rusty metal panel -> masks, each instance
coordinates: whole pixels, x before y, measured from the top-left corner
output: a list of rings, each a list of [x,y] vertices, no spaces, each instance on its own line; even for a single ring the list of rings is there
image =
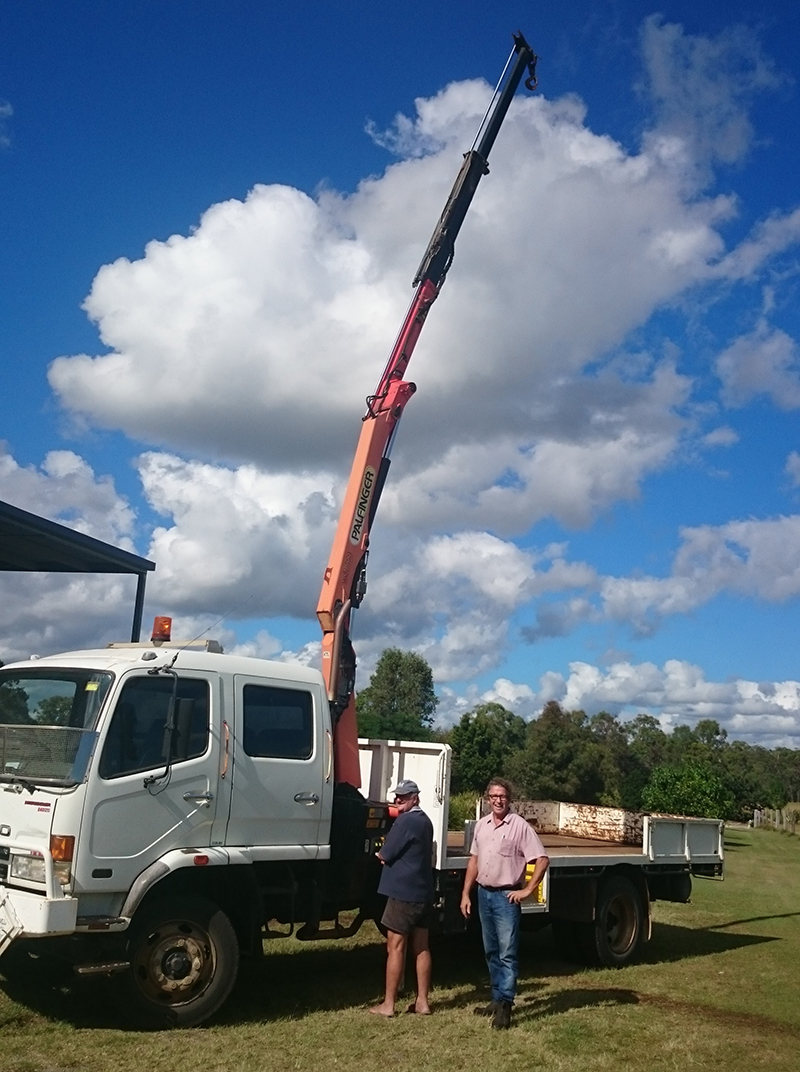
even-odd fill
[[[643,813],[629,812],[622,809],[583,804],[563,804],[561,811],[561,832],[581,837],[628,844],[641,845],[643,836]]]
[[[561,803],[553,801],[514,801],[513,809],[520,814],[533,825],[538,834],[556,834],[560,832],[560,813]]]
[[[639,846],[643,845],[643,813],[602,806],[551,801],[517,801],[514,805],[515,810],[528,820],[540,834],[555,834]]]

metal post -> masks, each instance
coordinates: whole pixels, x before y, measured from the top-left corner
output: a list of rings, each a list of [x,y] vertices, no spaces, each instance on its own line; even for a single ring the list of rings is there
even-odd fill
[[[146,573],[142,572],[138,574],[136,595],[132,627],[131,640],[132,643],[138,643],[140,639],[145,594],[146,578]]]

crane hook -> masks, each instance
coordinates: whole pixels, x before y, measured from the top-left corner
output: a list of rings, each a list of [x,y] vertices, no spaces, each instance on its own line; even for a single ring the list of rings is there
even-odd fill
[[[538,57],[536,54],[532,53],[532,57],[528,64],[529,77],[525,81],[525,86],[529,91],[533,91],[537,88],[538,82],[536,74],[536,68]]]

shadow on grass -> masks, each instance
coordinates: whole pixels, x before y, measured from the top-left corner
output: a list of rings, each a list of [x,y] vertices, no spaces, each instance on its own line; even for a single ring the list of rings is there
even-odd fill
[[[118,1025],[114,1022],[114,1011],[107,1000],[108,980],[77,979],[69,966],[55,958],[40,956],[27,962],[20,958],[12,960],[9,951],[0,962],[0,989],[14,1006],[0,1010],[0,1031],[13,1025],[24,1026],[38,1014],[53,1020],[66,1022],[77,1028],[110,1028]]]
[[[381,997],[386,949],[376,934],[374,942],[319,946],[296,943],[268,949],[263,959],[242,962],[239,980],[228,1002],[212,1020],[213,1025],[231,1025],[287,1019],[299,1020],[314,1012],[353,1009],[374,1003]],[[101,979],[76,979],[65,965],[38,958],[0,985],[16,1006],[0,1014],[0,1028],[20,1023],[35,1014],[66,1022],[79,1029],[119,1029],[121,1017],[108,998],[113,981]],[[585,1005],[635,1003],[637,995],[621,988],[593,989],[569,989],[545,996],[540,1004],[532,994],[548,985],[529,980],[532,973],[541,978],[566,977],[586,972],[584,967],[567,964],[557,955],[549,928],[541,932],[521,935],[520,964],[525,996],[519,1009],[519,1016],[532,1019]],[[471,936],[451,937],[432,941],[435,987],[460,991],[448,998],[436,997],[439,1010],[464,1008],[487,1001],[485,963],[480,941]],[[762,936],[725,933],[720,929],[734,922],[702,930],[657,923],[652,940],[644,949],[641,962],[654,964],[719,953],[779,939]],[[405,994],[414,992],[411,976]]]
[[[704,929],[688,928],[664,923],[654,924],[652,940],[644,947],[639,962],[651,964],[679,961],[683,959],[717,954],[746,947],[781,940],[772,936],[722,933],[721,928],[735,924],[720,924]]]
[[[532,1022],[552,1015],[565,1013],[572,1010],[608,1006],[636,1005],[640,1003],[640,997],[635,991],[619,988],[592,989],[588,988],[575,988],[562,990],[548,994],[542,999],[533,998],[526,994],[515,1006],[513,1019],[517,1022]]]
[[[726,826],[723,841],[723,846],[726,851],[738,851],[742,849],[750,849],[753,847],[751,838],[747,835],[752,832],[745,828],[733,829],[729,826]]]
[[[726,922],[727,923],[716,924],[708,928],[711,930],[720,930],[726,928],[750,923],[767,921],[790,918],[800,916],[800,911],[794,912],[754,917]]]
[[[376,937],[375,943],[321,948],[296,943],[292,951],[271,951],[269,945],[263,959],[241,961],[238,982],[223,1009],[212,1018],[211,1024],[255,1023],[280,1019],[300,1019],[316,1011],[336,1011],[374,1003],[381,991],[385,961],[385,947]],[[67,1022],[77,1029],[128,1029],[112,999],[113,979],[93,977],[80,979],[63,963],[43,957],[14,965],[7,977],[2,970],[12,966],[0,964],[0,989],[14,1005],[0,1009],[0,1028],[24,1025],[38,1015],[53,1020]]]

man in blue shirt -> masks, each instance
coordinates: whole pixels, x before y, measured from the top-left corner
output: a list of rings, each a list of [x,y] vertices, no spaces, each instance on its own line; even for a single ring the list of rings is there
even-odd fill
[[[388,1018],[394,1015],[397,995],[403,976],[409,939],[415,962],[417,987],[415,1000],[407,1011],[425,1015],[430,1014],[429,993],[431,974],[431,960],[428,938],[434,892],[432,860],[433,850],[433,829],[431,821],[419,806],[419,787],[412,780],[402,780],[393,791],[398,815],[377,855],[383,866],[378,892],[389,898],[381,921],[387,930],[387,956],[385,996],[383,1002],[368,1011]]]

